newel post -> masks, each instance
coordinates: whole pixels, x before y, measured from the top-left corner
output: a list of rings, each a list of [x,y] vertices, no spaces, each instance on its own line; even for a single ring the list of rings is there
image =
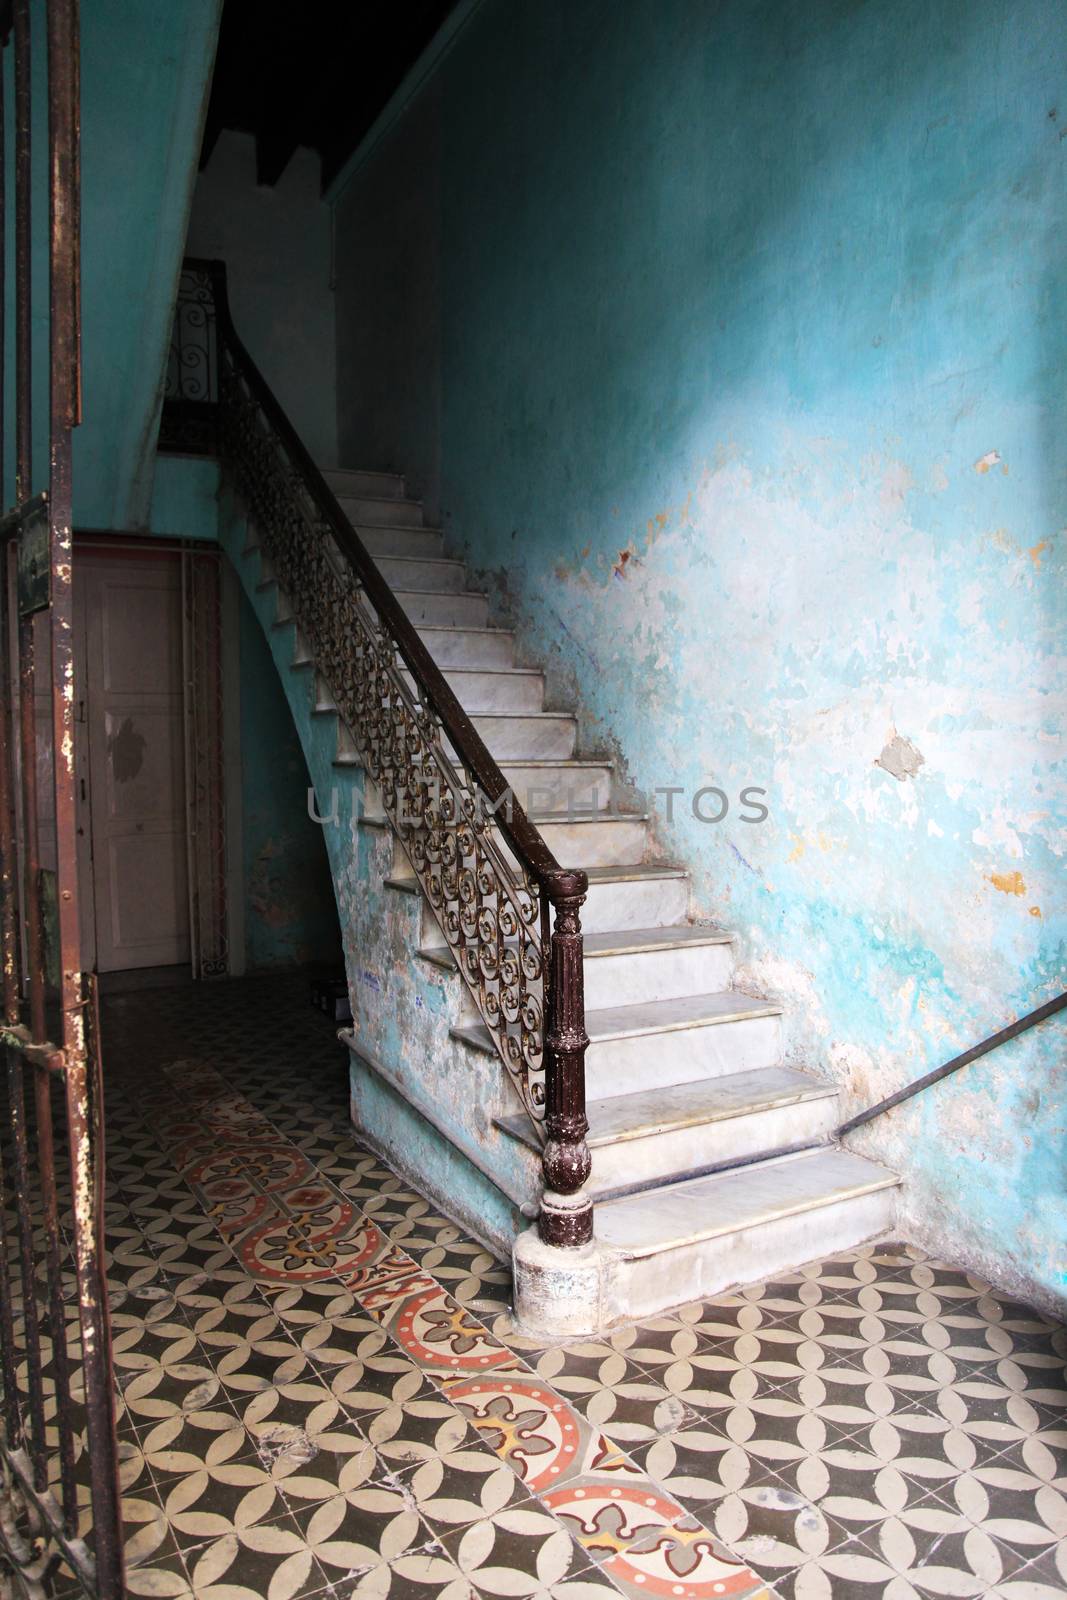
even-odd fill
[[[545,1038],[546,1141],[541,1158],[545,1184],[537,1226],[541,1241],[554,1247],[571,1248],[589,1243],[593,1229],[593,1203],[584,1189],[591,1170],[591,1157],[585,1138],[587,1131],[584,1060],[589,1040],[585,1029],[583,950],[580,910],[589,886],[585,871],[560,869],[545,886],[554,913],[548,971],[548,1011]]]

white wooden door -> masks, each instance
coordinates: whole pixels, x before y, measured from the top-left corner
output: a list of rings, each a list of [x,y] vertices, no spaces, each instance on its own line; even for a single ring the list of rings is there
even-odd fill
[[[96,959],[100,972],[186,963],[190,957],[182,680],[182,601],[179,557],[170,553],[140,550],[78,557],[75,563],[75,587],[84,640],[83,747],[87,752],[87,806],[81,809],[90,837]]]

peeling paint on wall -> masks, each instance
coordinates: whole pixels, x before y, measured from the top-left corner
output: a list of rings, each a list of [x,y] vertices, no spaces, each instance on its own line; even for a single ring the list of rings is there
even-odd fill
[[[910,777],[914,778],[925,761],[924,756],[909,740],[897,734],[895,729],[891,729],[887,741],[875,763],[901,782]]]
[[[1064,527],[1067,523],[1067,189],[1046,116],[1067,42],[1067,13],[1036,0],[973,0],[965,29],[945,29],[945,8],[908,0],[887,7],[753,0],[725,8],[672,0],[626,7],[626,26],[604,30],[596,1],[486,0],[438,71],[420,126],[444,153],[421,231],[438,242],[434,302],[397,312],[436,322],[441,364],[424,416],[389,442],[390,458],[440,482],[450,541],[506,602],[529,658],[581,698],[583,749],[620,748],[636,785],[768,789],[768,822],[701,827],[683,806],[657,824],[664,847],[692,868],[697,911],[738,931],[744,985],[786,1000],[792,1058],[841,1081],[849,1112],[990,1034],[1064,985]],[[871,1127],[858,1143],[907,1175],[905,1226],[937,1230],[940,1247],[1036,1294],[1067,1293],[1067,1100],[1061,1022],[1050,1023]],[[342,252],[337,273],[341,322],[359,320],[358,275]],[[340,238],[377,224],[354,199],[339,206]],[[991,882],[1018,872],[1020,894]],[[375,182],[392,181],[385,149]]]

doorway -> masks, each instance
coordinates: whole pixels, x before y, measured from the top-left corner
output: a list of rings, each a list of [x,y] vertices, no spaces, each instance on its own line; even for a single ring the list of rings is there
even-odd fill
[[[79,548],[74,563],[74,623],[76,658],[77,782],[83,949],[87,963],[103,973],[151,967],[188,967],[191,953],[187,842],[181,558],[175,550]]]

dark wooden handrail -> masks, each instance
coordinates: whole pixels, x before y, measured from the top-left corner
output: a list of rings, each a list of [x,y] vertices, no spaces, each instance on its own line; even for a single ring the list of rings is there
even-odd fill
[[[343,511],[332,490],[237,333],[229,306],[225,263],[187,257],[185,268],[210,278],[215,316],[215,337],[219,350],[225,348],[270,428],[274,431],[325,525],[414,680],[421,701],[439,721],[463,767],[493,810],[494,822],[509,843],[525,875],[537,885],[542,905],[554,909],[553,925],[543,950],[544,994],[545,1142],[541,1158],[546,1187],[537,1220],[544,1242],[564,1248],[584,1245],[592,1236],[592,1204],[584,1190],[592,1166],[586,1138],[584,1055],[588,1042],[585,1025],[583,951],[580,911],[589,887],[585,870],[562,867],[516,799],[499,767]]]

